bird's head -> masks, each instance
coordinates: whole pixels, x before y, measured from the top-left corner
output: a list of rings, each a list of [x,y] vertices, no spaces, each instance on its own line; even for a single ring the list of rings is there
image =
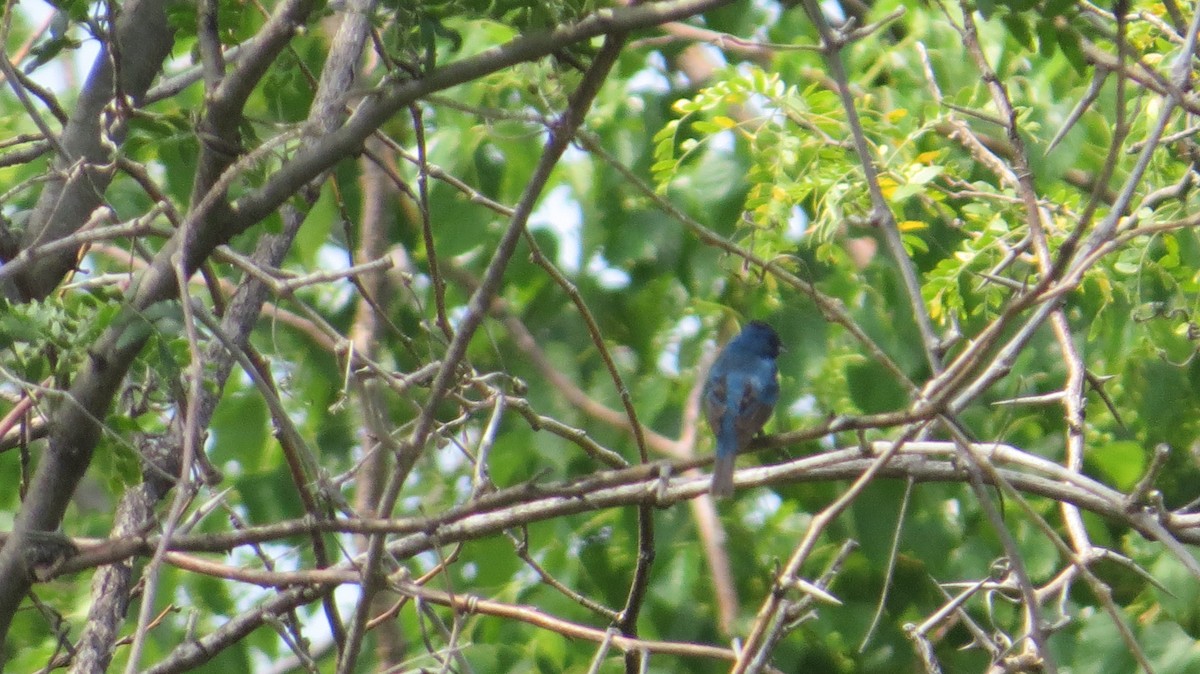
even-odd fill
[[[747,324],[735,339],[743,347],[762,357],[776,358],[782,350],[782,344],[780,338],[774,329],[768,324],[762,321],[754,320]]]

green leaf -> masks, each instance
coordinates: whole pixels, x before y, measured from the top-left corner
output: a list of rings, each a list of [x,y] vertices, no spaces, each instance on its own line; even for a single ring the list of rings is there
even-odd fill
[[[1158,260],[1158,264],[1165,269],[1174,269],[1180,265],[1180,249],[1178,241],[1174,235],[1168,233],[1163,235],[1162,242],[1167,252]]]
[[[1088,74],[1090,66],[1089,62],[1082,48],[1079,34],[1072,29],[1067,29],[1058,31],[1058,45],[1078,75],[1083,76]]]
[[[1115,488],[1124,491],[1132,487],[1145,471],[1147,449],[1138,443],[1131,441],[1114,441],[1088,450],[1087,461],[1103,474],[1106,482]]]
[[[1022,16],[1018,14],[1009,14],[1002,17],[1002,21],[1016,41],[1024,47],[1031,50],[1036,47],[1035,41],[1027,20]]]

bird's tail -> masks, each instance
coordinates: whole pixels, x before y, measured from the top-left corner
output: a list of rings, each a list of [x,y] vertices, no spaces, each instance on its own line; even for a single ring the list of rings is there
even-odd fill
[[[714,498],[724,498],[732,495],[734,491],[733,473],[735,465],[736,451],[718,451],[716,455],[710,492]]]

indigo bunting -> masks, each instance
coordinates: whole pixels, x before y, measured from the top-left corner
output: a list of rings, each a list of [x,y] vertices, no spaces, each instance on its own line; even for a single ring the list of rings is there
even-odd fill
[[[707,421],[716,437],[716,456],[710,493],[718,499],[733,494],[733,473],[736,454],[746,447],[772,414],[779,395],[776,360],[781,350],[781,339],[771,326],[761,321],[752,321],[724,347],[713,364],[703,389],[702,398]]]

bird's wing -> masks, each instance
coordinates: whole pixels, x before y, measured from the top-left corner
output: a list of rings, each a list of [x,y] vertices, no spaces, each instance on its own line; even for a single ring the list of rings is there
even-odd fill
[[[715,432],[719,430],[722,418],[728,405],[726,376],[709,377],[705,385],[702,400],[706,417],[710,426]]]
[[[769,360],[765,359],[760,364],[759,379],[763,384],[758,397],[759,401],[773,408],[778,400],[779,392],[779,384],[776,364],[774,360]]]
[[[746,377],[741,380],[741,393],[737,402],[735,423],[739,447],[745,447],[750,441],[762,428],[771,415],[777,395],[777,387],[773,379],[764,382],[765,386],[756,386],[757,382],[755,377]],[[769,390],[773,384],[776,389],[773,395]]]

